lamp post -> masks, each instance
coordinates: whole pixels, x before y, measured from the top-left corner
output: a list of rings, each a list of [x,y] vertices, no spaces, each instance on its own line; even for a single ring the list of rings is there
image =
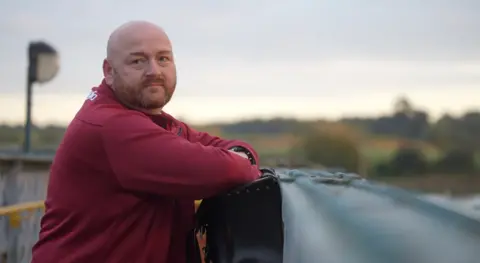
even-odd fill
[[[30,42],[28,49],[28,63],[26,101],[27,99],[26,108],[25,128],[23,149],[24,153],[30,152],[31,144],[31,130],[32,122],[31,118],[32,96],[33,91],[32,87],[34,83],[46,83],[53,79],[59,71],[59,57],[57,51],[47,43],[39,41],[41,42]]]

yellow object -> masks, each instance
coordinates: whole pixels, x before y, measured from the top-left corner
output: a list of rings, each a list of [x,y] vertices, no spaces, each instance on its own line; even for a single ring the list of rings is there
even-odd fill
[[[28,202],[20,204],[2,207],[0,207],[0,216],[7,216],[9,221],[10,226],[14,228],[18,228],[21,224],[22,219],[30,217],[36,209],[44,209],[44,201],[36,201],[34,202]],[[201,203],[202,200],[195,200],[195,211]],[[29,212],[25,217],[22,217],[22,212]]]
[[[9,206],[1,207],[0,208],[0,216],[9,216],[13,214],[19,213],[24,211],[28,211],[38,209],[43,209],[44,207],[44,201],[36,201],[34,202],[28,202]]]
[[[10,227],[15,228],[19,228],[21,224],[22,218],[20,212],[15,212],[17,213],[10,214],[9,219],[9,223]]]
[[[34,202],[30,202],[14,205],[4,207],[0,207],[0,216],[7,216],[8,218],[9,223],[11,227],[16,228],[20,227],[22,219],[27,218],[28,218],[32,215],[34,210],[39,209],[44,209],[44,201],[38,201]],[[28,214],[24,217],[22,217],[22,212],[28,212]]]
[[[29,212],[25,218],[27,218],[31,216],[34,210],[39,209],[45,209],[44,201],[38,201],[34,202],[29,202],[16,205],[12,205],[8,206],[0,207],[0,216],[7,216],[11,227],[19,227],[23,218],[22,216],[22,212]],[[202,202],[202,200],[195,200],[195,211],[198,207]]]

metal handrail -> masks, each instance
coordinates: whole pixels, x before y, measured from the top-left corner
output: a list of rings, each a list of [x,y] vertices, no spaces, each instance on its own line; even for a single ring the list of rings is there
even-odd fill
[[[44,201],[36,201],[32,202],[29,202],[13,205],[2,207],[0,207],[0,217],[5,216],[8,218],[9,225],[14,228],[17,228],[21,226],[21,221],[25,218],[23,217],[22,216],[23,212],[27,211],[29,212],[26,217],[28,218],[33,214],[35,210],[40,209],[44,210]]]
[[[32,212],[37,209],[44,209],[44,200],[40,201],[27,202],[19,204],[1,207],[0,208],[0,217],[5,216],[7,216],[9,220],[10,225],[14,227],[16,227],[20,226],[20,223],[22,219],[21,213],[26,211],[30,211]],[[197,209],[201,202],[201,200],[196,200],[195,203],[195,209]]]
[[[35,201],[33,202],[29,202],[13,205],[8,206],[0,207],[0,216],[7,216],[20,212],[32,210],[36,209],[40,209],[44,208],[44,201]]]

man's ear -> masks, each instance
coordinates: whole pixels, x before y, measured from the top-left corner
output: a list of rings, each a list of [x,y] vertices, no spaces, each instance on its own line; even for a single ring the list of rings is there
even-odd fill
[[[104,59],[103,64],[103,72],[105,81],[107,85],[111,86],[113,83],[113,68],[107,59]]]

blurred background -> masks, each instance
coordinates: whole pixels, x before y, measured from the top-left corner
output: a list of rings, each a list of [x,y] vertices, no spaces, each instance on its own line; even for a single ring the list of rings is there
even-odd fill
[[[102,81],[101,65],[106,53],[106,42],[111,31],[121,24],[131,20],[148,20],[165,28],[173,43],[178,72],[178,88],[166,111],[197,128],[223,137],[242,139],[253,144],[261,155],[263,165],[277,167],[319,167],[356,172],[368,178],[427,193],[431,196],[459,200],[459,205],[467,203],[470,209],[480,210],[480,36],[480,2],[473,0],[376,1],[362,0],[310,1],[305,0],[183,1],[115,1],[5,0],[0,3],[0,73],[0,151],[6,154],[21,151],[24,140],[28,56],[27,49],[31,41],[47,41],[59,54],[60,68],[58,74],[49,82],[33,85],[31,153],[39,156],[53,153],[61,140],[66,127],[92,88]]]
[[[33,86],[32,117],[32,151],[54,151],[61,139],[66,126],[82,104],[92,87],[102,81],[101,63],[105,56],[106,42],[111,31],[124,22],[139,19],[151,21],[164,27],[172,39],[179,73],[177,91],[166,110],[199,129],[229,138],[240,138],[252,143],[261,154],[264,165],[323,165],[344,168],[397,183],[432,191],[467,193],[480,191],[480,178],[471,176],[479,167],[480,133],[480,45],[480,3],[472,0],[446,1],[406,1],[385,2],[362,0],[316,1],[201,1],[139,1],[135,3],[109,0],[99,1],[22,0],[0,2],[1,61],[0,112],[0,147],[4,150],[21,150],[24,136],[27,53],[28,44],[33,41],[45,41],[56,49],[60,58],[60,71],[51,82]],[[305,140],[319,140],[315,144]]]

